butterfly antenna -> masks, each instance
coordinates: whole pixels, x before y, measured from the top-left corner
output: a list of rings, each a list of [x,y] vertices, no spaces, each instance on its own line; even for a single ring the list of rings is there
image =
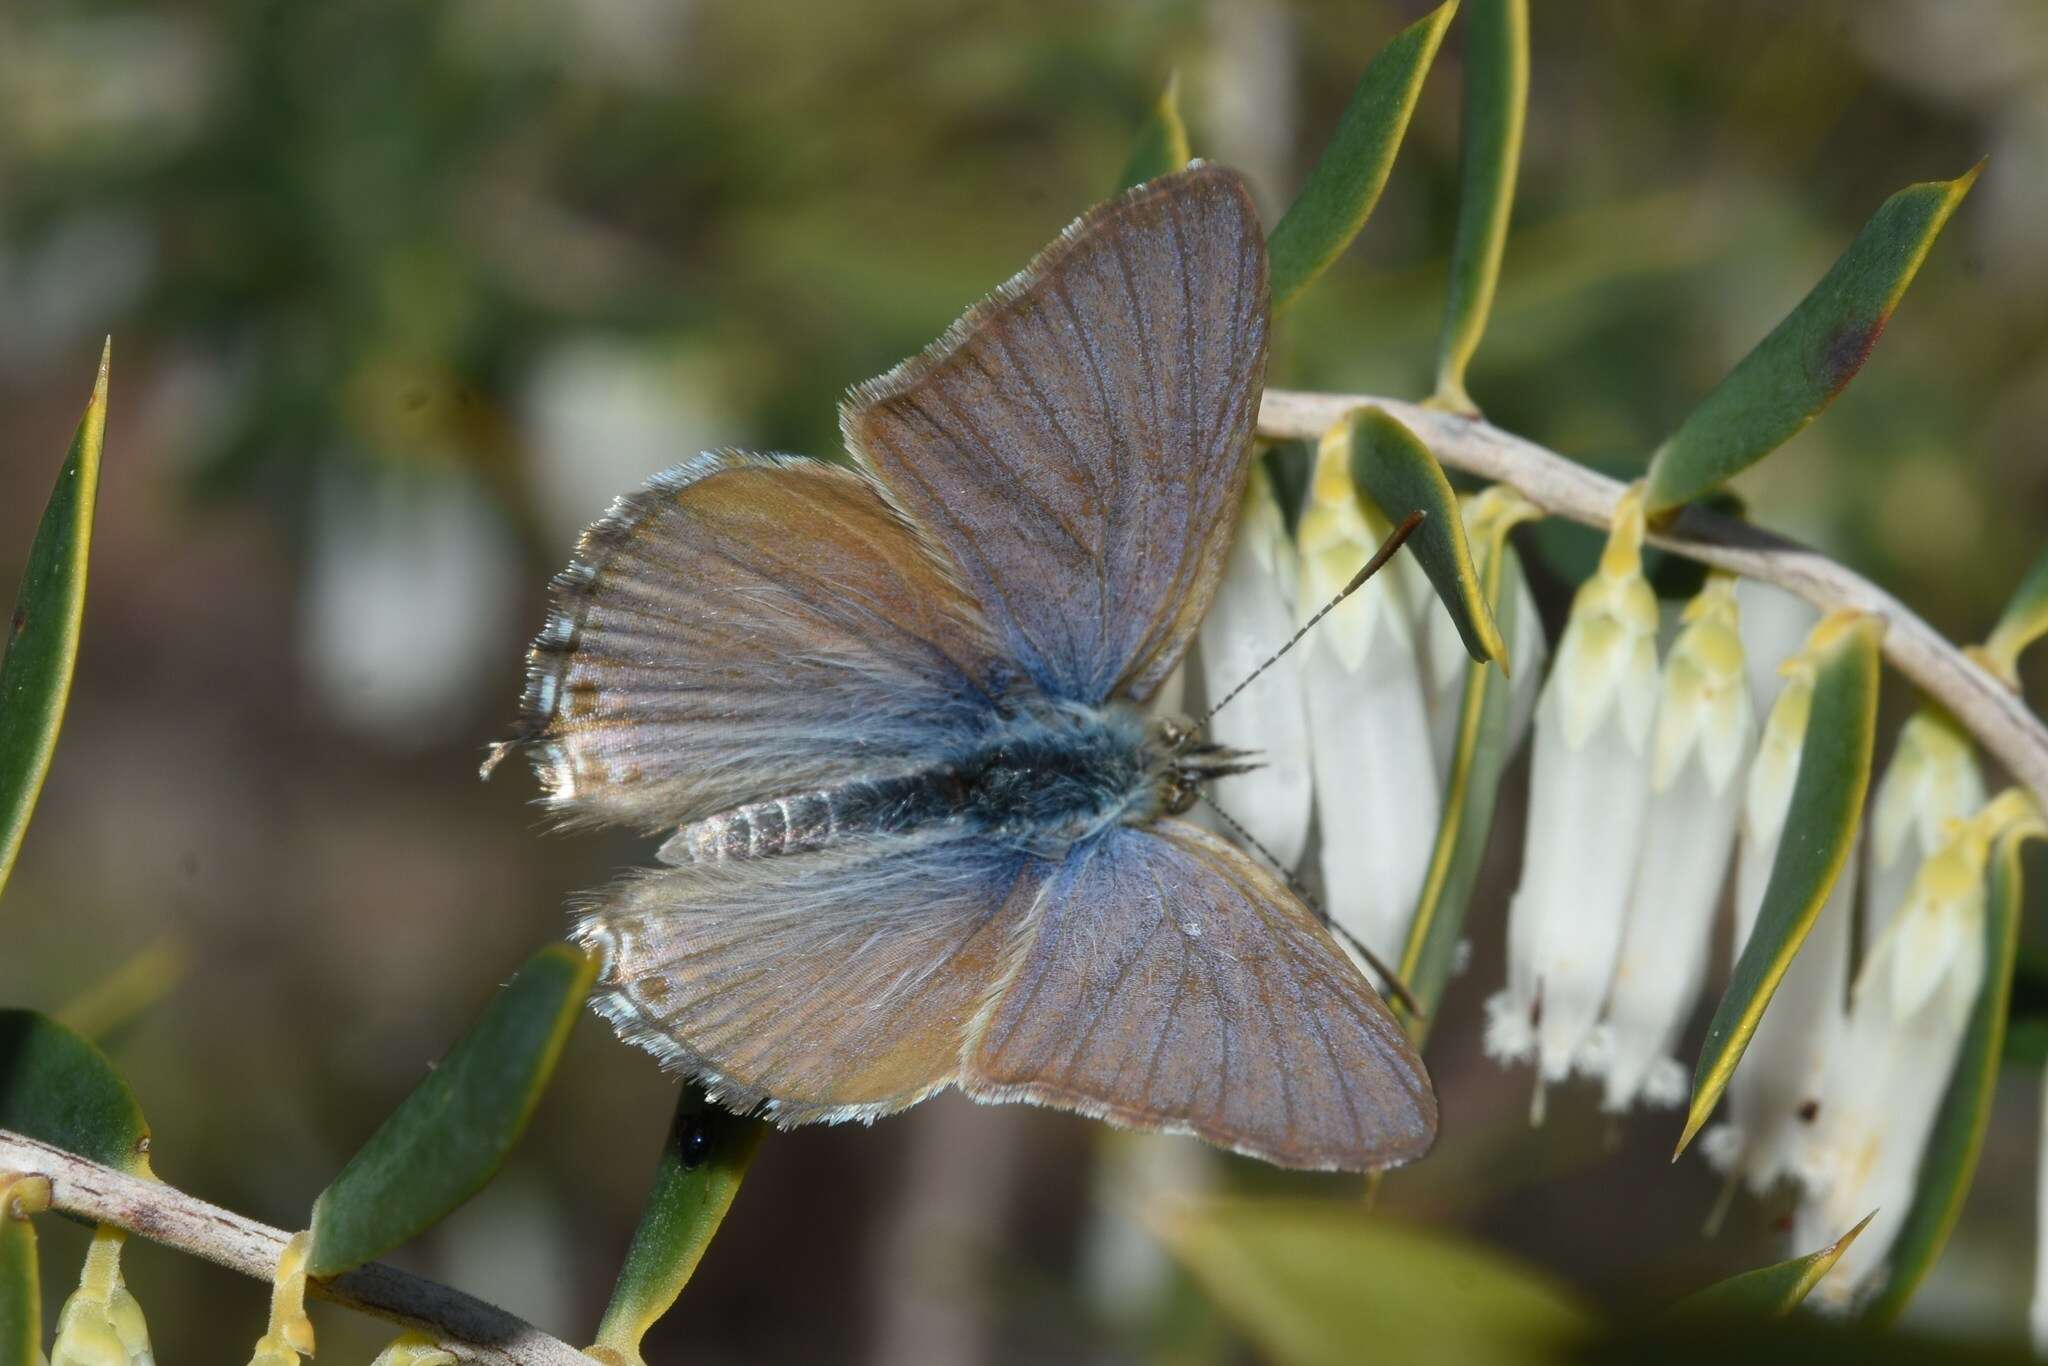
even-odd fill
[[[1317,611],[1275,652],[1206,712],[1195,724],[1196,731],[1202,729],[1210,719],[1262,674],[1298,644],[1309,631],[1346,599],[1363,586],[1400,548],[1426,517],[1426,512],[1418,510],[1409,513],[1381,544],[1369,561],[1342,589]]]
[[[1417,1020],[1426,1019],[1426,1013],[1400,976],[1345,927],[1336,923],[1318,899],[1248,830],[1219,806],[1204,792],[1199,799],[1236,835],[1265,859],[1285,881],[1290,890],[1313,911],[1320,923],[1336,932],[1358,952],[1381,978],[1392,996]],[[1420,520],[1419,512],[1410,520]]]

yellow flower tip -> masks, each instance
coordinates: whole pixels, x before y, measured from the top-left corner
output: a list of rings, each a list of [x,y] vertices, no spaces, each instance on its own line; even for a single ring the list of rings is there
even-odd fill
[[[1646,529],[1644,510],[1644,485],[1639,481],[1627,489],[1618,501],[1612,518],[1610,534],[1599,563],[1598,572],[1601,577],[1612,580],[1641,579],[1641,554]]]
[[[0,1210],[6,1218],[21,1221],[48,1210],[51,1198],[51,1187],[47,1176],[0,1173]]]
[[[1846,644],[1852,636],[1867,634],[1874,643],[1883,637],[1884,623],[1870,614],[1849,609],[1837,609],[1828,613],[1812,628],[1802,653],[1816,659]]]
[[[1683,610],[1681,620],[1688,625],[1710,619],[1730,630],[1739,629],[1740,611],[1737,590],[1739,581],[1736,576],[1720,571],[1711,571],[1698,592],[1688,601]]]
[[[2012,787],[2004,790],[1985,804],[1975,819],[1987,845],[2012,836],[2048,838],[2048,820],[2036,799],[2025,789]]]
[[[2020,687],[2017,667],[2019,651],[2018,644],[2005,632],[1996,630],[1983,644],[1966,646],[1964,652],[1965,656],[1994,676],[2010,690],[2018,691]]]
[[[424,1334],[414,1330],[409,1330],[395,1339],[378,1355],[371,1366],[456,1366],[457,1358]],[[623,1362],[608,1354],[606,1349],[592,1348],[585,1353],[612,1366],[626,1366]]]

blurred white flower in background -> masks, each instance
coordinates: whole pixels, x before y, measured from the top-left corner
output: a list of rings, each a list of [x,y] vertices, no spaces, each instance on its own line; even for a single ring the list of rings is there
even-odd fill
[[[1211,707],[1242,683],[1245,690],[1208,721],[1208,735],[1218,743],[1254,752],[1259,768],[1219,783],[1212,798],[1289,872],[1298,868],[1307,844],[1313,793],[1307,712],[1301,676],[1303,649],[1290,650],[1252,678],[1294,633],[1298,585],[1298,559],[1264,462],[1253,466],[1235,539],[1212,605],[1197,634],[1196,665]]]
[[[556,345],[539,358],[523,393],[521,419],[534,489],[533,505],[564,559],[584,529],[598,518],[620,491],[638,487],[659,471],[730,441],[735,423],[724,400],[715,358],[687,349],[669,353],[640,344],[589,335]]]
[[[351,728],[401,747],[443,740],[485,698],[502,704],[499,692],[519,629],[514,613],[522,563],[502,517],[472,480],[454,471],[414,468],[350,472],[329,463],[314,499],[300,620],[302,657],[314,690],[329,712]]]
[[[1687,1097],[1688,1072],[1671,1052],[1704,984],[1713,921],[1727,874],[1742,790],[1740,782],[1755,730],[1733,578],[1714,574],[1685,610],[1685,623],[1664,664],[1651,756],[1649,806],[1621,949],[1605,1015],[1582,1060],[1587,1073],[1605,1078],[1603,1109],[1622,1112],[1638,1099],[1657,1106],[1677,1105]]]
[[[1842,1024],[1851,924],[1859,861],[1854,849],[1769,1003],[1728,1084],[1723,1105],[1727,1119],[1704,1134],[1701,1151],[1714,1166],[1760,1195],[1796,1171],[1819,1089],[1822,1065]],[[1781,688],[1765,723],[1744,794],[1736,872],[1734,954],[1739,958],[1757,919],[1783,834],[1811,712],[1816,664],[1804,651],[1783,663]]]
[[[1985,804],[1985,786],[1971,741],[1952,719],[1933,705],[1924,705],[1902,727],[1890,760],[1877,787],[1870,814],[1862,942],[1873,945],[1907,895],[1922,862],[1944,842],[1946,826],[1952,821],[1967,818]]]
[[[1509,908],[1508,986],[1488,1002],[1487,1052],[1506,1063],[1535,1057],[1540,1072],[1531,1119],[1540,1120],[1544,1085],[1567,1077],[1599,1018],[1613,978],[1643,826],[1650,776],[1649,743],[1658,690],[1656,598],[1640,571],[1644,523],[1639,489],[1622,499],[1596,573],[1577,591],[1550,677],[1536,706],[1529,814],[1521,883]]]
[[[1313,778],[1324,892],[1331,917],[1383,959],[1398,960],[1429,860],[1439,819],[1439,792],[1417,655],[1417,640],[1399,574],[1419,572],[1407,556],[1400,556],[1337,607],[1303,642],[1299,667],[1313,747]],[[1321,442],[1297,532],[1300,559],[1298,612],[1304,622],[1347,585],[1391,530],[1382,517],[1368,516],[1363,495],[1350,477],[1348,430],[1342,425]]]

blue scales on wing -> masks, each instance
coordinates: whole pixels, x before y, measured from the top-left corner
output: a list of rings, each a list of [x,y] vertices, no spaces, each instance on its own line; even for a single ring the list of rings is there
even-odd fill
[[[1026,269],[916,358],[856,390],[841,412],[845,440],[898,504],[950,554],[1020,663],[1049,695],[1090,703],[1149,696],[1177,663],[1212,597],[1249,469],[1249,441],[1263,384],[1268,322],[1267,267],[1262,230],[1240,178],[1217,166],[1198,166],[1106,203],[1073,225]]]

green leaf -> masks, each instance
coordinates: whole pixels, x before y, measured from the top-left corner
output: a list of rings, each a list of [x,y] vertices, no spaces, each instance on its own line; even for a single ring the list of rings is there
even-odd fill
[[[1459,205],[1450,261],[1434,406],[1476,416],[1478,411],[1465,388],[1466,369],[1482,338],[1492,305],[1508,231],[1522,141],[1528,82],[1528,20],[1526,0],[1471,0],[1466,10]]]
[[[1240,1199],[1157,1206],[1147,1220],[1207,1294],[1268,1358],[1283,1366],[1351,1366],[1359,1361],[1476,1363],[1546,1360],[1597,1332],[1595,1320],[1567,1291],[1533,1270],[1465,1240],[1370,1214],[1362,1205]]]
[[[2048,632],[2048,551],[2044,551],[2021,583],[1980,652],[1980,656],[2011,686],[2018,688],[2017,660],[2027,647]]]
[[[1381,408],[1362,407],[1343,420],[1350,449],[1350,471],[1354,484],[1365,491],[1389,521],[1397,524],[1414,511],[1426,517],[1406,543],[1426,573],[1473,660],[1499,662],[1504,673],[1510,668],[1507,650],[1474,567],[1456,495],[1430,450],[1405,426]]]
[[[0,889],[4,889],[52,759],[68,697],[80,636],[93,517],[103,444],[110,359],[110,341],[103,352],[94,389],[33,539],[10,624],[4,658],[0,660]]]
[[[706,1099],[698,1086],[685,1085],[655,1176],[655,1181],[590,1354],[614,1366],[642,1366],[640,1344],[647,1330],[673,1305],[690,1278],[726,1214],[769,1126],[763,1121],[737,1116]]]
[[[2010,1004],[2023,907],[2020,851],[2026,837],[2042,834],[2038,826],[2017,824],[1996,841],[1988,869],[1985,920],[1985,981],[1974,1005],[1952,1077],[1922,1160],[1913,1199],[1888,1257],[1885,1284],[1863,1312],[1876,1323],[1889,1324],[1897,1319],[1940,1255],[1959,1217],[1975,1174],[1991,1114]]]
[[[1876,1215],[1874,1210],[1835,1242],[1811,1254],[1749,1271],[1714,1284],[1682,1301],[1672,1310],[1673,1318],[1716,1317],[1779,1318],[1796,1309]]]
[[[2010,1000],[2003,1056],[2004,1063],[2034,1067],[2048,1066],[2048,951],[2022,944],[2018,949],[2010,989]]]
[[[1191,159],[1189,140],[1180,114],[1178,98],[1178,72],[1171,75],[1150,116],[1141,127],[1119,181],[1120,187],[1133,187],[1182,169]]]
[[[439,1221],[488,1182],[525,1128],[589,990],[596,963],[570,945],[556,943],[535,954],[501,990],[478,1021],[377,1130],[314,1204],[309,1275],[328,1278],[375,1258]]]
[[[87,1039],[51,1018],[29,1010],[0,1010],[0,1128],[32,1137],[92,1161],[135,1175],[149,1176],[149,1130],[135,1097],[108,1059]]]
[[[41,1361],[41,1295],[36,1237],[31,1216],[50,1207],[50,1183],[44,1176],[0,1173],[0,1362],[24,1366]]]
[[[1696,1068],[1691,1105],[1677,1151],[1682,1152],[1711,1114],[1765,1009],[1826,900],[1851,851],[1868,788],[1875,734],[1880,626],[1872,617],[1837,612],[1815,627],[1801,660],[1814,671],[1812,709],[1779,849],[1754,926],[1713,1017]]]
[[[1654,520],[1666,518],[1681,505],[1717,487],[1788,440],[1827,407],[1862,367],[1937,235],[1980,171],[1981,164],[1955,181],[1913,184],[1888,199],[1808,296],[1710,392],[1652,457],[1645,512]]]
[[[1345,250],[1364,224],[1385,185],[1426,74],[1459,1],[1451,0],[1400,32],[1372,60],[1360,80],[1331,141],[1299,193],[1269,236],[1272,308],[1276,313],[1287,306]]]
[[[1502,772],[1512,756],[1508,750],[1511,690],[1502,674],[1477,661],[1468,665],[1460,704],[1459,727],[1444,791],[1442,819],[1398,971],[1425,1013],[1406,1022],[1418,1045],[1423,1041],[1449,978],[1477,874],[1489,840]],[[1487,547],[1480,576],[1504,637],[1515,632],[1522,576],[1519,559],[1505,537],[1512,525],[1538,514],[1527,502],[1511,495],[1500,512],[1481,521]]]

